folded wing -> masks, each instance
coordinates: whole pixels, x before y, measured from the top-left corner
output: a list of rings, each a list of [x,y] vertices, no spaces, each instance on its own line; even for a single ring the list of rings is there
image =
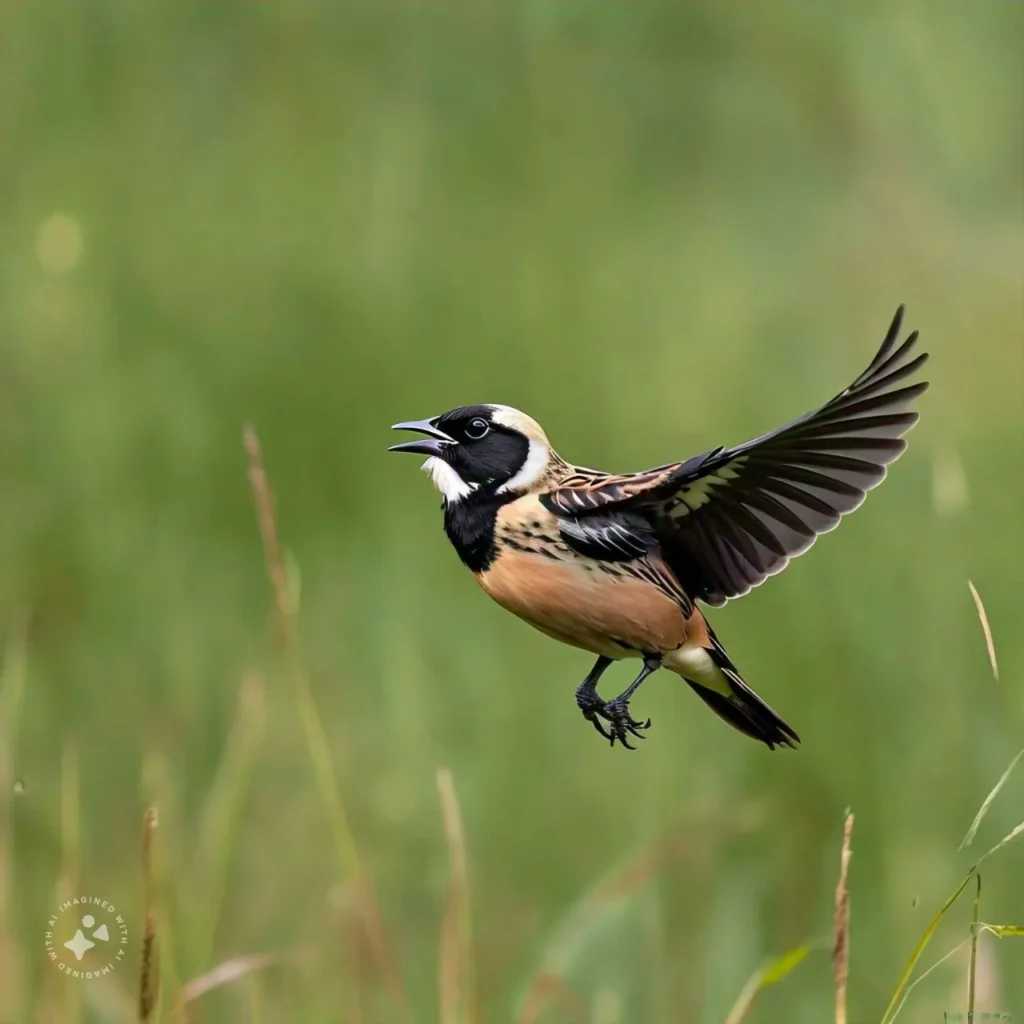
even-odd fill
[[[819,535],[836,527],[841,517],[861,504],[867,492],[883,480],[887,467],[907,446],[902,436],[919,419],[909,406],[928,386],[927,382],[903,383],[925,363],[928,354],[913,355],[917,331],[898,344],[903,313],[901,306],[876,357],[853,383],[824,406],[776,430],[733,448],[717,448],[687,461],[628,476],[580,473],[561,481],[558,488],[540,497],[547,508],[560,516],[585,522],[588,517],[628,511],[648,517],[655,529],[664,559],[692,596],[715,606],[744,593],[784,568],[790,559],[808,549]]]

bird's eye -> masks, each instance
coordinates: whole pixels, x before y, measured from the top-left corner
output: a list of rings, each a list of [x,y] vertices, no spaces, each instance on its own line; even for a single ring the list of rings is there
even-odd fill
[[[472,440],[477,440],[481,439],[489,432],[490,426],[487,421],[481,418],[473,418],[465,427],[465,435]]]

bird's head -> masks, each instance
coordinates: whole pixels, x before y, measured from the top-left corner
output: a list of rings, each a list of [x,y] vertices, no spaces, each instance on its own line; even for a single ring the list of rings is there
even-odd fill
[[[456,503],[483,488],[495,494],[518,494],[530,491],[545,479],[556,459],[544,431],[532,418],[511,407],[499,405],[476,405],[457,408],[433,418],[396,424],[392,429],[413,431],[424,434],[426,438],[392,446],[389,450],[426,454],[428,458],[423,467],[447,503]]]

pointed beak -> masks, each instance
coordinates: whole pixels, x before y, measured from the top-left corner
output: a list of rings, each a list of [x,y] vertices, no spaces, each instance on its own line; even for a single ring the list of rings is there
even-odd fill
[[[435,457],[439,455],[444,447],[455,443],[454,439],[437,428],[431,420],[421,420],[403,422],[393,425],[392,429],[416,432],[427,435],[427,438],[403,443],[389,447],[389,451],[417,453]]]

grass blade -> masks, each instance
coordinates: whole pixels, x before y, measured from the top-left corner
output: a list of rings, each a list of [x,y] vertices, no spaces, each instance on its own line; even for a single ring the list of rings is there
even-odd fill
[[[15,772],[15,753],[19,716],[27,665],[25,623],[17,620],[13,626],[6,646],[0,678],[0,977],[6,980],[0,987],[0,1024],[12,1024],[21,1019],[21,994],[18,981],[22,976],[21,960],[14,936],[13,903],[14,883],[13,850],[13,801],[20,789]]]
[[[993,637],[985,609],[980,595],[972,581],[968,580],[968,584],[985,638],[988,657],[994,679],[999,682],[999,673]]]
[[[970,957],[968,979],[968,1021],[974,1021],[974,1015],[976,983],[977,950],[979,915],[979,908],[982,882],[980,872],[976,877],[976,892],[973,905],[973,912],[970,937]]]
[[[535,976],[523,1003],[517,1024],[537,1024],[543,1011],[550,1002],[558,1000],[562,1016],[558,1019],[566,1021],[587,1019],[588,1011],[586,1001],[563,979],[552,973],[542,972]]]
[[[257,673],[245,673],[239,690],[236,713],[223,754],[203,809],[197,847],[195,891],[203,894],[197,911],[202,921],[196,931],[198,942],[194,963],[199,970],[209,967],[226,888],[230,853],[256,755],[264,735],[266,712],[262,683]]]
[[[1013,759],[996,784],[985,799],[976,815],[959,847],[958,852],[969,846],[973,840],[980,825],[991,805],[1024,754],[1023,748]]]
[[[895,1020],[913,989],[934,971],[961,950],[970,942],[970,938],[962,941],[956,946],[928,968],[911,983],[907,987],[903,993],[899,1003],[896,1007],[890,1020]]]
[[[437,772],[437,784],[450,863],[450,883],[449,898],[442,925],[439,973],[440,1024],[466,1024],[473,1019],[472,949],[467,858],[463,824],[452,774],[448,768],[440,768]]]
[[[603,877],[580,896],[558,925],[539,956],[539,968],[530,978],[525,987],[528,1000],[543,978],[562,978],[576,961],[594,928],[600,926],[601,919],[615,911],[652,880],[668,865],[685,854],[688,849],[687,842],[675,836],[665,836],[648,844],[622,865]],[[526,1005],[521,999],[519,1006]]]
[[[897,986],[882,1017],[882,1024],[891,1024],[904,1001],[903,997],[913,970],[942,920],[946,914],[963,892],[977,871],[977,867],[972,867],[965,878],[928,923],[922,936],[916,945],[898,980]]]
[[[848,812],[845,820],[841,856],[840,873],[835,896],[834,940],[832,954],[835,984],[835,1024],[847,1024],[847,987],[849,963],[849,901],[848,878],[849,864],[852,853],[851,844],[854,815]]]
[[[536,969],[528,977],[516,1002],[519,1022],[529,1024],[538,1019],[549,1003],[557,997],[564,1020],[566,1012],[586,1018],[588,1013],[585,1002],[566,979],[594,934],[608,927],[618,927],[617,920],[628,905],[664,868],[691,853],[693,848],[688,838],[672,833],[651,841],[620,866],[601,878],[579,897],[556,926],[540,952]]]
[[[1018,925],[999,925],[983,923],[979,926],[982,930],[987,931],[999,938],[1010,937],[1024,937],[1024,926]]]
[[[882,1024],[890,1024],[903,1001],[902,997],[912,971],[942,919],[966,888],[972,878],[976,876],[982,863],[995,853],[1007,845],[1024,832],[1024,822],[1022,822],[983,855],[969,871],[958,887],[929,922],[922,937],[915,947],[908,962],[900,976],[896,989],[882,1018]]]
[[[80,887],[81,857],[81,801],[79,755],[77,741],[68,738],[62,746],[61,770],[60,809],[62,860],[61,873],[58,885],[60,903],[73,897]],[[81,1021],[83,1014],[82,987],[63,985],[64,1011],[61,1019],[71,1024]]]
[[[176,913],[185,911],[181,903],[189,898],[176,889],[175,881],[183,876],[180,853],[172,839],[177,833],[175,826],[181,821],[171,765],[161,753],[152,750],[144,755],[141,776],[141,794],[146,806],[159,809],[159,826],[161,839],[158,844],[154,833],[150,838],[150,876],[152,903],[158,924],[160,989],[169,992],[178,992],[183,975],[178,961],[175,929]],[[171,1019],[177,1024],[187,1024],[183,1014],[172,1011]],[[163,1019],[163,1005],[160,1001],[157,1008],[157,1021]]]
[[[285,958],[281,953],[265,953],[239,956],[223,962],[190,981],[182,988],[177,1001],[178,1007],[182,1007],[215,989],[279,963]]]
[[[758,995],[766,988],[783,980],[807,957],[813,947],[805,943],[786,952],[777,958],[767,962],[756,969],[745,984],[726,1018],[725,1024],[739,1024],[746,1019]]]
[[[896,989],[882,1018],[882,1024],[891,1024],[913,986],[906,985],[917,962],[945,914],[966,888],[971,878],[976,875],[982,862],[1012,841],[1024,831],[1023,821],[980,858],[970,870],[962,882],[929,922],[901,975]],[[972,842],[981,823],[997,795],[1024,754],[1023,750],[1017,754],[999,780],[983,802],[959,848],[964,849]],[[968,579],[968,585],[984,635],[990,666],[995,680],[1000,679],[993,636],[981,596],[972,581]],[[973,1001],[973,983],[976,954],[978,900],[980,896],[980,878],[979,874],[972,927],[971,994]]]
[[[987,858],[1007,845],[1024,832],[1024,822],[1021,822],[1009,833],[982,856],[978,861],[978,865]]]
[[[412,1019],[409,1002],[384,935],[380,912],[373,891],[372,883],[363,865],[336,775],[329,741],[313,695],[299,640],[298,618],[301,589],[294,561],[291,576],[281,549],[273,496],[263,461],[261,446],[255,429],[247,423],[243,432],[243,442],[249,464],[248,472],[268,573],[277,607],[294,698],[299,711],[307,747],[331,826],[343,878],[351,887],[371,952],[399,1010],[406,1019]]]
[[[153,839],[159,821],[156,807],[150,807],[145,814],[143,832],[143,908],[144,920],[139,990],[138,1021],[142,1024],[148,1024],[156,1008],[159,995],[159,964],[157,944],[156,906],[153,864]]]
[[[251,976],[250,1003],[251,1011],[250,1024],[261,1024],[262,1016],[262,1001],[261,988],[258,974],[254,973]]]

